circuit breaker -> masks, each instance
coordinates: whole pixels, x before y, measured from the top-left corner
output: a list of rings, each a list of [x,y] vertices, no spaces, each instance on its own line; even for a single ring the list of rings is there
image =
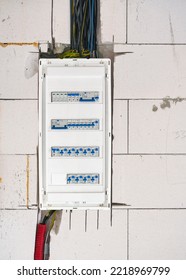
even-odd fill
[[[91,209],[107,208],[110,206],[111,194],[111,89],[111,63],[109,59],[40,59],[39,64],[39,197],[41,209],[72,209],[76,208]]]

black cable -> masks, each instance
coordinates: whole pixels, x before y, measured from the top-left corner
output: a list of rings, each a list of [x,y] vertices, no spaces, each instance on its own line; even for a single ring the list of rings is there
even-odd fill
[[[95,0],[95,16],[94,27],[94,31],[95,37],[94,35],[95,40],[94,44],[95,54],[97,58],[97,23],[98,19],[97,6],[98,5],[97,0]]]
[[[46,224],[50,218],[54,213],[56,210],[53,210],[49,211],[49,213],[45,215],[43,219],[42,224]]]
[[[72,45],[73,43],[72,31],[73,25],[72,12],[72,8],[73,0],[70,0],[70,35],[71,49],[74,47]]]
[[[55,48],[55,40],[53,34],[53,0],[51,2],[51,38],[52,52],[52,54]]]

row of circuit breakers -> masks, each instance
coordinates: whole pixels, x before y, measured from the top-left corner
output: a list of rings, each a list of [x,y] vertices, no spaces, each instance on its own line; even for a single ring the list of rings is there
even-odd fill
[[[110,59],[40,59],[39,94],[39,117],[40,121],[39,130],[39,179],[40,209],[69,209],[80,208],[85,209],[106,208],[110,207],[111,177],[111,101]]]

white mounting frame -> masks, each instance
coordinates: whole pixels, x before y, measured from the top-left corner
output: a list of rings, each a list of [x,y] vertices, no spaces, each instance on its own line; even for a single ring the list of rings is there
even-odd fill
[[[111,63],[110,59],[40,59],[39,64],[39,206],[41,210],[57,209],[108,209],[111,205],[111,159],[112,132],[111,117]],[[99,146],[100,150],[99,157],[51,157],[51,147],[65,147],[71,147]],[[99,130],[93,130],[87,129],[79,130],[73,129],[65,131],[63,130],[52,130],[51,125],[51,119],[81,120],[94,119],[99,119]],[[51,97],[52,92],[99,92],[99,102],[52,102]],[[95,184],[67,184],[67,174],[99,174],[99,183]]]

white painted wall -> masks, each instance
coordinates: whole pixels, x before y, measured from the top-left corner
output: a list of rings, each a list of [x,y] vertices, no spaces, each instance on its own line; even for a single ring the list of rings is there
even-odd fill
[[[186,259],[186,231],[185,227],[186,211],[186,96],[186,30],[185,25],[186,2],[182,0],[101,0],[100,43],[115,43],[114,48],[115,53],[113,68],[114,73],[113,130],[114,137],[113,146],[113,201],[129,205],[113,210],[112,227],[110,225],[110,212],[99,212],[99,225],[97,230],[98,215],[96,211],[63,212],[62,219],[58,234],[54,230],[51,240],[51,259]],[[37,209],[34,210],[37,199],[37,164],[38,124],[38,85],[37,68],[38,49],[32,45],[22,46],[13,45],[4,47],[0,46],[1,75],[0,92],[0,259],[33,259],[35,228],[37,220]],[[33,0],[0,0],[0,42],[30,43],[51,39],[51,0]],[[69,43],[69,0],[54,0],[54,35],[57,42]]]

